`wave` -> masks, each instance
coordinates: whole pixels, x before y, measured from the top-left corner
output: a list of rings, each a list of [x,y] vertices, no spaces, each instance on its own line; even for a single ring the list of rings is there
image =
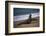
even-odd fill
[[[29,18],[30,14],[26,14],[24,15],[14,16],[14,21],[26,20]],[[40,14],[38,13],[31,13],[31,18],[35,18],[40,16]]]

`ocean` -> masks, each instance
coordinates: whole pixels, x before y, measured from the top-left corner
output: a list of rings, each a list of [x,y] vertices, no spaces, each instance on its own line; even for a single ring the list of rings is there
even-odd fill
[[[20,15],[14,16],[14,21],[16,21],[27,20],[28,19],[30,14],[26,14],[24,15]],[[31,18],[35,18],[40,16],[40,14],[38,13],[31,13]]]

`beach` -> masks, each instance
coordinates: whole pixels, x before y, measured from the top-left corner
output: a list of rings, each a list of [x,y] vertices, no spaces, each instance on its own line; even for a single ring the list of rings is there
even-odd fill
[[[37,18],[32,18],[31,22],[30,22],[28,25],[26,20],[17,21],[15,22],[14,20],[14,28],[19,28],[30,27],[39,27],[39,17],[35,17]],[[26,25],[25,23],[26,21]]]

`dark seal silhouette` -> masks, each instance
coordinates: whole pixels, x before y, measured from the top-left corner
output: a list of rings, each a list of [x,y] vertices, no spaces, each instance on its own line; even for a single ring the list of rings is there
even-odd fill
[[[31,14],[30,14],[28,19],[27,22],[28,24],[31,23]]]
[[[30,24],[31,22],[31,14],[30,14],[28,19],[26,20],[22,20],[24,21],[20,23],[17,25],[24,24]]]

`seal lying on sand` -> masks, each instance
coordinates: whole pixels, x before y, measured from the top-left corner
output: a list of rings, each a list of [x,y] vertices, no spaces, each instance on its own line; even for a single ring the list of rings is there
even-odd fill
[[[30,24],[31,22],[31,14],[30,14],[28,19],[26,20],[18,21],[17,20],[16,25],[26,24]]]

